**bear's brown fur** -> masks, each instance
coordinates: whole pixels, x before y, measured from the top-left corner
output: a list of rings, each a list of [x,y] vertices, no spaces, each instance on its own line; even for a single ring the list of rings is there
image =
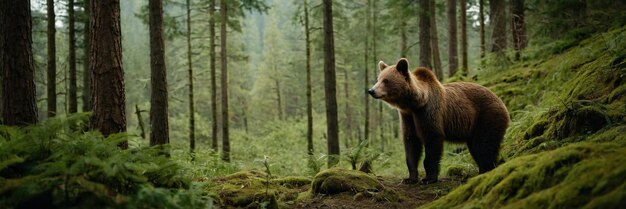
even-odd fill
[[[426,177],[421,181],[425,184],[432,183],[437,181],[444,140],[466,143],[471,154],[478,165],[480,174],[489,171],[496,167],[500,146],[509,122],[509,114],[503,102],[487,88],[473,83],[463,82],[458,82],[442,85],[428,68],[419,67],[411,74],[408,69],[408,61],[402,57],[396,65],[388,66],[381,61],[378,66],[380,71],[377,82],[368,92],[375,98],[383,100],[397,109],[400,115],[407,166],[409,171],[409,178],[405,179],[403,183],[415,183],[419,180],[417,168],[423,145],[426,152],[424,162]]]

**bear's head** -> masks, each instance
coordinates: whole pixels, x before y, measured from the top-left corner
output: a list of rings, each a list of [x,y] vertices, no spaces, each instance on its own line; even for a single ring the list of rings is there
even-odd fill
[[[420,81],[409,70],[408,59],[402,58],[394,65],[389,66],[382,61],[378,62],[379,74],[376,83],[373,87],[368,90],[368,92],[373,98],[382,100],[393,106],[401,108],[404,106],[422,106],[426,101],[426,96],[427,92],[425,86],[419,84]]]

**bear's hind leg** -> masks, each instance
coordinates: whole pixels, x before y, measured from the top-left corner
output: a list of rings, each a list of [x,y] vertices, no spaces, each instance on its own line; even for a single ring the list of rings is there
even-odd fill
[[[496,130],[478,130],[474,136],[470,138],[467,144],[470,153],[477,164],[479,168],[479,173],[484,173],[494,169],[497,165],[497,159],[499,154],[500,144],[502,140],[503,134],[501,134]]]

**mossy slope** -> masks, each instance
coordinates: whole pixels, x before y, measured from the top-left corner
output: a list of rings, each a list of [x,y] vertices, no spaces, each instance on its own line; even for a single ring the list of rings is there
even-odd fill
[[[626,204],[626,121],[626,26],[618,29],[591,37],[563,53],[545,57],[531,57],[509,69],[500,71],[486,70],[478,74],[479,82],[489,87],[504,100],[512,115],[512,122],[503,145],[501,155],[507,162],[490,172],[472,178],[465,184],[444,197],[424,207],[429,208],[613,208]]]

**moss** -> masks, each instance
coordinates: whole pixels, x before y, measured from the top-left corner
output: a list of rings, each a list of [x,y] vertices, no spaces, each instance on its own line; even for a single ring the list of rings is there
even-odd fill
[[[238,207],[259,208],[277,208],[286,201],[292,201],[296,199],[299,193],[306,189],[306,185],[310,184],[310,179],[303,177],[286,177],[267,180],[267,174],[263,172],[254,170],[252,171],[242,171],[225,176],[216,180],[216,183],[222,187],[218,189],[218,196],[222,205]]]
[[[352,192],[354,193],[366,191],[381,191],[383,188],[382,184],[373,176],[360,171],[337,168],[333,168],[321,172],[316,175],[312,183],[312,190],[314,193],[325,194],[335,194],[345,192]]]
[[[601,205],[601,207],[624,204],[626,192],[623,188],[626,183],[626,158],[623,154],[626,148],[613,144],[578,143],[551,151],[516,158],[500,166],[492,171],[471,179],[464,185],[458,188],[442,198],[430,204],[424,208],[469,208],[473,207],[486,208],[500,207],[509,208],[577,208],[587,206]]]
[[[455,164],[451,164],[453,165],[449,165],[445,170],[447,176],[452,178],[454,179],[458,179],[463,180],[467,179],[475,174],[471,168],[466,165]]]

